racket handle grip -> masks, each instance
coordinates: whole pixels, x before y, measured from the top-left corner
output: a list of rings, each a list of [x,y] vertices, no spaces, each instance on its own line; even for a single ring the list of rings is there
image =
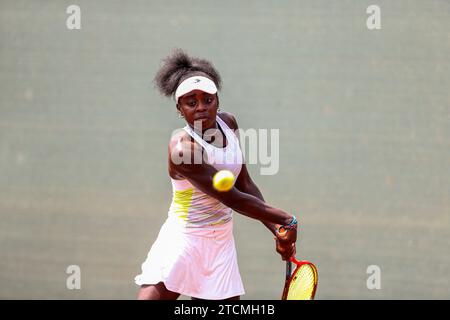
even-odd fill
[[[291,275],[292,271],[292,265],[290,261],[286,261],[286,279],[289,279]]]

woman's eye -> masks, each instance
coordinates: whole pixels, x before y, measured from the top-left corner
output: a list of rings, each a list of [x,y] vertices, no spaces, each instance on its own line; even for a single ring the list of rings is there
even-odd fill
[[[212,102],[214,100],[210,97],[209,96],[206,100],[206,101],[208,104]]]
[[[190,102],[189,100],[188,105],[193,107],[194,106],[196,105],[196,101],[194,100],[191,101]]]

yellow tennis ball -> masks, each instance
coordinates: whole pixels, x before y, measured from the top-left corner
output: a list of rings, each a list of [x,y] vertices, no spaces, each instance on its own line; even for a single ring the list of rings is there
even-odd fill
[[[229,191],[233,186],[234,184],[235,177],[233,173],[231,171],[227,170],[220,170],[214,175],[213,180],[213,185],[215,189],[221,192]]]

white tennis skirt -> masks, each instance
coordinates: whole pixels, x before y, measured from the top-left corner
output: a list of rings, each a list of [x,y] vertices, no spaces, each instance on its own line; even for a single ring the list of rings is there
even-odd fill
[[[161,229],[144,262],[141,267],[142,273],[135,277],[135,284],[140,285],[156,284],[162,281],[168,290],[184,295],[197,298],[215,300],[228,298],[245,294],[238,266],[233,231],[233,220],[221,225],[197,228],[186,228],[173,218],[168,217]]]

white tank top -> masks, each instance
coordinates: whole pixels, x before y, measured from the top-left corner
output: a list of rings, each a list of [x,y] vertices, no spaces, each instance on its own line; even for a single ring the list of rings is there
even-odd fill
[[[179,180],[171,178],[173,193],[172,202],[168,214],[169,218],[173,218],[186,227],[201,227],[227,223],[232,219],[232,209],[226,206],[218,200],[204,193],[190,183],[187,179]],[[243,159],[237,136],[218,115],[215,120],[226,136],[227,144],[224,148],[219,148],[204,141],[188,124],[183,128],[193,139],[203,147],[204,151],[207,155],[207,159],[203,158],[209,164],[218,170],[226,169],[231,171],[237,178],[241,170]]]

